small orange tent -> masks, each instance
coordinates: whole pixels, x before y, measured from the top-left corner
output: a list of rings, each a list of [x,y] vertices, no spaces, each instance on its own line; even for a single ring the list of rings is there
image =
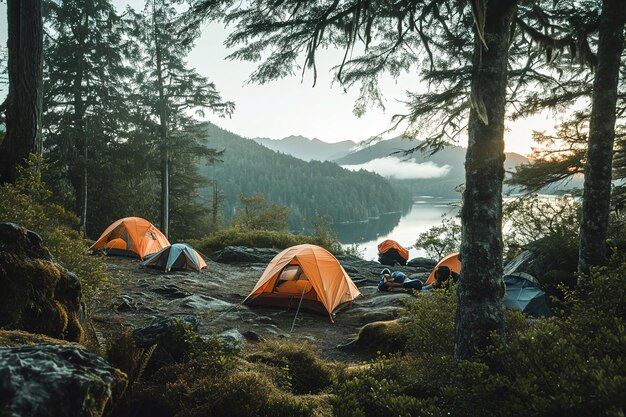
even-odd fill
[[[378,262],[384,265],[394,266],[399,264],[403,266],[407,263],[409,256],[408,250],[395,241],[391,240],[385,240],[378,245]]]
[[[110,225],[89,249],[100,249],[105,250],[107,254],[114,254],[130,256],[137,256],[142,259],[147,255],[157,252],[170,244],[167,238],[153,225],[148,221],[142,218],[136,217],[127,217],[116,221]]]
[[[408,262],[409,254],[408,250],[395,241],[393,240],[386,240],[382,242],[377,246],[379,253],[385,253],[391,249],[395,249],[402,258]]]
[[[429,276],[425,283],[425,285],[433,283],[435,280],[435,271],[441,266],[448,266],[452,272],[461,273],[461,263],[459,259],[459,253],[455,252],[448,255],[441,259],[432,271]]]
[[[288,248],[276,255],[266,268],[253,290],[242,303],[283,307],[296,307],[302,302],[302,308],[328,313],[332,318],[332,314],[336,309],[362,295],[346,272],[333,255],[325,249],[314,245],[304,244]]]

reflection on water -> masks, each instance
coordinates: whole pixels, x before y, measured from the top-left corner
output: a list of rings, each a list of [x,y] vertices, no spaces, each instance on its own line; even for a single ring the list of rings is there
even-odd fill
[[[459,200],[427,196],[417,196],[409,212],[405,214],[395,213],[383,215],[378,219],[371,219],[367,222],[344,224],[334,224],[333,227],[343,245],[358,244],[365,260],[377,260],[377,244],[386,239],[392,239],[409,249],[410,257],[425,256],[424,252],[409,248],[414,244],[418,235],[436,225],[440,224],[442,215],[446,214],[453,218],[458,212]]]

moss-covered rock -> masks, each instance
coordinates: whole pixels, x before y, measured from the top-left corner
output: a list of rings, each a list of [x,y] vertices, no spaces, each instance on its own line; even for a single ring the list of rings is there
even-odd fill
[[[0,330],[0,347],[13,347],[25,345],[30,345],[43,343],[52,344],[57,344],[77,346],[82,346],[75,343],[64,341],[40,334],[34,334],[19,330]]]
[[[35,233],[11,223],[0,223],[0,328],[11,330],[17,329],[49,336],[54,338],[77,342],[83,341],[84,333],[78,318],[81,312],[81,285],[78,277],[54,262],[49,252],[44,246],[41,238]]]
[[[406,347],[407,341],[407,336],[398,320],[392,320],[388,321],[380,321],[369,323],[362,327],[359,331],[356,338],[348,344],[343,346],[344,349],[353,349],[363,351],[374,354],[378,352],[385,353],[393,353],[401,351]]]

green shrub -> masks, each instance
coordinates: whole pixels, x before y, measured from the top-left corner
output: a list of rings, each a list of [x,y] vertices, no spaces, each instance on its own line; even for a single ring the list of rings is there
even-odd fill
[[[81,233],[76,230],[78,223],[78,218],[60,206],[51,202],[51,194],[42,179],[42,173],[46,168],[43,158],[32,154],[27,167],[18,167],[18,178],[15,184],[5,184],[0,187],[0,222],[13,222],[36,232],[42,237],[44,243],[59,264],[75,274],[80,278],[84,297],[89,301],[97,297],[110,297],[115,295],[116,288],[112,281],[102,257],[92,256],[87,255],[87,247]]]
[[[227,246],[240,246],[260,248],[275,248],[282,249],[301,244],[312,244],[321,246],[335,254],[342,254],[343,250],[338,242],[334,241],[329,241],[320,237],[295,234],[285,232],[258,230],[247,230],[236,228],[230,228],[218,231],[199,240],[190,242],[192,245],[205,254],[209,254],[222,249]]]
[[[576,290],[564,290],[564,301],[556,317],[529,322],[520,312],[506,311],[506,344],[482,353],[482,359],[474,362],[455,362],[453,358],[454,324],[456,297],[440,293],[420,297],[408,303],[404,328],[407,333],[408,351],[404,356],[382,357],[369,366],[341,374],[333,390],[336,395],[333,404],[336,416],[385,416],[389,415],[476,416],[622,416],[626,405],[623,393],[626,388],[626,324],[626,263],[622,260],[609,267],[596,269],[589,277],[580,280],[585,284]]]
[[[292,392],[296,394],[318,393],[331,385],[333,378],[333,374],[329,365],[320,359],[316,347],[309,343],[301,343],[286,341],[268,341],[261,344],[256,351],[247,355],[246,358],[249,362],[260,362],[287,370]]]
[[[250,364],[240,359],[234,367],[224,368],[218,374],[207,368],[205,360],[193,359],[183,363],[177,363],[160,369],[149,379],[139,381],[125,399],[121,406],[116,409],[113,416],[120,417],[132,416],[137,417],[251,417],[330,416],[328,396],[299,396],[292,394],[289,388],[276,384],[274,377],[283,370],[263,364]]]
[[[383,357],[379,358],[369,366],[360,367],[356,370],[348,369],[339,375],[338,381],[333,388],[334,397],[332,403],[335,417],[360,417],[375,416],[379,417],[432,415],[436,408],[434,399],[428,398],[422,399],[415,395],[414,391],[419,383],[418,379],[422,366],[418,364],[423,360],[414,356]]]

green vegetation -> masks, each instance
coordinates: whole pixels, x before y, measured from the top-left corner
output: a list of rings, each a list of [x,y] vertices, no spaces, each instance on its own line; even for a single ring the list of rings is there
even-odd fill
[[[52,202],[52,193],[48,188],[42,177],[47,168],[44,159],[38,156],[32,155],[26,168],[18,167],[18,179],[14,185],[6,184],[0,186],[0,222],[13,222],[36,232],[42,237],[45,245],[59,264],[80,277],[83,295],[88,302],[97,297],[109,297],[115,294],[115,286],[102,258],[88,255],[83,235],[75,230],[78,224],[78,218],[60,206]]]
[[[439,260],[448,254],[459,251],[461,239],[461,226],[458,222],[444,214],[440,225],[432,227],[419,235],[414,246],[417,249],[424,249],[429,257]]]
[[[297,344],[292,342],[276,341],[270,341],[261,344],[256,350],[246,356],[246,361],[254,363],[263,363],[284,369],[287,373],[292,392],[296,394],[316,394],[321,392],[330,386],[333,381],[333,375],[332,368],[325,362],[319,358],[317,348],[313,345],[309,343]]]
[[[506,313],[507,343],[497,348],[481,352],[476,362],[455,361],[453,357],[454,323],[456,300],[454,294],[435,293],[434,297],[420,296],[409,304],[407,310],[408,319],[404,326],[408,341],[403,355],[380,357],[369,366],[343,373],[333,391],[336,395],[333,400],[335,416],[410,416],[414,415],[453,416],[489,415],[494,416],[536,416],[575,415],[580,416],[619,415],[624,406],[622,391],[626,383],[624,350],[626,309],[626,283],[623,279],[626,265],[622,259],[609,268],[598,269],[586,280],[587,288],[569,292],[557,317],[529,322],[519,313]]]
[[[224,350],[217,339],[204,340],[183,325],[171,334],[170,344],[191,347],[189,355],[178,357],[175,363],[163,367],[146,379],[135,379],[121,405],[114,410],[113,417],[137,416],[164,417],[213,416],[217,417],[254,416],[331,416],[328,394],[308,395],[298,395],[304,392],[320,392],[332,383],[332,367],[320,360],[314,347],[290,342],[270,342],[249,353],[245,358]],[[130,350],[118,347],[129,346],[129,342],[121,342],[115,351],[116,363],[137,363],[137,354]]]
[[[240,194],[240,201],[242,205],[233,219],[232,222],[233,227],[240,229],[262,230],[281,231],[288,231],[287,219],[289,211],[287,207],[271,203],[266,201],[264,195],[258,194],[248,197]]]
[[[172,334],[171,343],[183,346],[193,346],[192,354],[179,356],[176,363],[164,366],[149,378],[135,380],[122,405],[114,410],[114,417],[138,416],[175,417],[200,416],[358,416],[494,416],[619,416],[624,406],[623,392],[626,382],[624,350],[626,309],[626,261],[616,258],[610,267],[597,269],[588,277],[585,287],[570,291],[553,318],[530,321],[521,313],[508,311],[506,315],[506,344],[480,352],[476,360],[456,362],[453,356],[454,327],[457,299],[455,289],[419,296],[407,302],[403,318],[394,324],[394,343],[382,349],[384,353],[370,362],[345,367],[322,360],[313,345],[284,341],[266,341],[240,352],[227,352],[217,343],[198,343],[199,337],[184,326]],[[132,355],[132,349],[118,349],[119,355]]]
[[[338,241],[328,239],[322,236],[309,236],[285,232],[261,230],[244,230],[236,228],[229,228],[220,230],[201,239],[189,242],[202,253],[209,254],[222,249],[227,246],[241,246],[261,248],[274,248],[283,249],[300,244],[313,244],[323,247],[334,254],[343,254],[343,249]]]

